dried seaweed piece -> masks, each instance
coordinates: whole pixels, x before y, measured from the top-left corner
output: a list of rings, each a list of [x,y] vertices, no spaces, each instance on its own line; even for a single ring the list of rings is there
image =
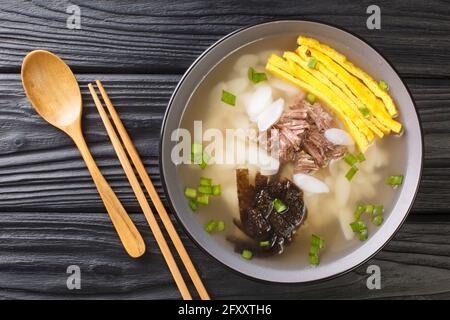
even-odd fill
[[[238,169],[236,173],[240,214],[240,220],[236,220],[235,224],[251,239],[245,240],[234,238],[227,239],[234,243],[236,252],[240,252],[245,249],[250,250],[257,256],[268,256],[284,252],[284,246],[292,241],[293,236],[306,217],[306,209],[304,204],[302,191],[288,179],[281,179],[277,175],[269,177],[257,173],[255,179],[255,186],[251,185],[249,181],[249,173],[247,169]],[[283,212],[274,211],[273,200],[278,199],[287,205],[287,209]]]

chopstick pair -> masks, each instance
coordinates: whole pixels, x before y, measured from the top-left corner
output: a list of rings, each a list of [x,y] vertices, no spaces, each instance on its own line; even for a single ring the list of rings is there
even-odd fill
[[[130,138],[106,92],[100,81],[96,80],[97,86],[105,103],[120,137],[120,140],[92,84],[88,84],[89,89],[116,153],[140,205],[147,221],[166,262],[170,270],[183,299],[188,300],[193,299],[177,265],[173,255],[152,211],[128,158],[127,153],[130,157],[150,197],[170,238],[182,261],[199,295],[202,300],[210,300],[209,296],[187,252],[161,200],[158,195],[136,150]],[[126,151],[123,149],[122,142],[125,147]]]

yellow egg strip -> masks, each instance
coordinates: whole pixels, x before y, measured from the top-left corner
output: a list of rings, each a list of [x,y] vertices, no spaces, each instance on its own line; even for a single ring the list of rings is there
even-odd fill
[[[353,93],[360,98],[360,99],[373,115],[379,119],[381,123],[392,130],[397,133],[401,131],[401,124],[394,120],[390,116],[379,103],[381,102],[366,86],[336,63],[328,56],[313,48],[309,48],[311,55],[324,64],[329,69],[336,74],[336,76],[346,83]]]
[[[328,96],[350,119],[361,131],[366,136],[369,141],[372,141],[374,137],[372,132],[368,129],[364,122],[359,118],[358,114],[325,85],[297,65],[293,60],[287,59],[287,61],[292,73],[298,78],[304,81],[309,83],[320,90],[324,94]]]
[[[314,39],[302,36],[298,36],[297,43],[300,45],[306,45],[319,51],[325,54],[335,61],[350,73],[360,79],[377,97],[381,98],[384,103],[383,105],[387,110],[390,116],[394,117],[398,115],[398,111],[392,99],[388,93],[384,90],[379,87],[377,82],[369,75],[364,71],[354,65],[342,54],[338,52],[334,49]]]
[[[369,122],[371,121],[365,121],[364,117],[356,104],[352,101],[348,99],[344,92],[320,72],[314,68],[310,68],[307,66],[308,62],[294,52],[285,52],[283,56],[286,59],[290,59],[292,60],[303,69],[308,72],[318,80],[328,87],[331,91],[337,95],[339,100],[339,104],[345,104],[353,110],[359,117],[352,119],[358,127],[366,136],[369,142],[373,140],[374,136],[372,131],[370,127],[374,127],[375,126]],[[377,129],[375,129],[378,136],[380,132],[383,137],[383,133]]]
[[[357,106],[364,105],[364,103],[355,96],[352,91],[348,88],[346,84],[336,76],[336,74],[331,71],[322,63],[318,61],[316,67],[317,70],[324,75],[333,83],[339,87],[353,103]],[[390,130],[389,129],[385,130],[385,127],[380,127],[379,121],[375,121],[375,117],[371,117],[370,122],[372,123],[366,125],[373,131],[381,138],[386,134],[389,134]],[[311,57],[306,54],[308,47],[306,46],[301,46],[296,49],[297,54],[304,59],[308,59]]]
[[[356,126],[347,115],[343,112],[339,106],[325,94],[317,88],[306,82],[297,78],[290,74],[291,68],[285,60],[273,54],[266,65],[266,69],[273,74],[315,95],[329,106],[334,111],[344,124],[347,129],[354,139],[361,152],[363,152],[367,149],[368,145],[367,139]]]

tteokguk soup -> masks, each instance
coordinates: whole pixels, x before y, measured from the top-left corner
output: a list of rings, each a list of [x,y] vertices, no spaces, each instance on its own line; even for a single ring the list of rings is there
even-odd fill
[[[314,39],[300,36],[259,40],[239,49],[223,59],[203,80],[192,94],[179,126],[191,133],[189,162],[177,165],[180,184],[191,210],[190,215],[202,225],[213,241],[219,242],[250,263],[263,258],[268,265],[295,268],[313,266],[331,261],[348,253],[369,239],[386,222],[403,179],[402,170],[405,164],[405,147],[400,136],[404,129],[398,119],[398,110],[390,95],[389,84],[381,79],[375,79],[334,49]]]

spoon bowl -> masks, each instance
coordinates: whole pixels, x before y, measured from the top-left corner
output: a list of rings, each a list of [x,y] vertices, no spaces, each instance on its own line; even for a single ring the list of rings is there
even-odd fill
[[[22,76],[24,88],[29,99],[38,113],[48,122],[54,126],[62,129],[81,119],[82,109],[82,99],[80,90],[76,79],[69,67],[57,56],[47,51],[40,50],[36,50],[27,55],[22,66]]]
[[[22,82],[25,92],[38,114],[48,122],[63,131],[70,136],[78,148],[86,164],[108,213],[123,245],[130,256],[139,258],[145,251],[145,244],[139,232],[108,183],[103,176],[95,163],[82,134],[81,124],[82,104],[81,92],[76,79],[69,67],[57,56],[47,51],[37,50],[29,53],[24,59],[21,72]]]

